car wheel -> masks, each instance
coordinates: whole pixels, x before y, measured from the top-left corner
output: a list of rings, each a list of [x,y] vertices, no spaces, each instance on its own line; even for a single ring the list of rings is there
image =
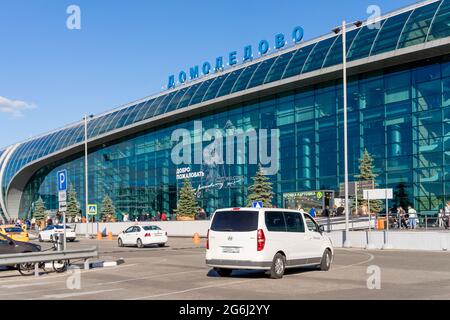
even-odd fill
[[[165,245],[165,243],[161,243],[157,245],[160,247],[164,247]]]
[[[137,239],[137,247],[139,248],[143,248],[144,246],[141,239]]]
[[[326,249],[322,257],[320,268],[321,271],[329,271],[331,266],[332,260],[332,255],[330,250],[328,249]]]
[[[119,247],[123,247],[123,242],[121,238],[119,238],[118,241],[118,245]]]
[[[232,269],[218,268],[213,269],[215,270],[220,277],[230,277],[233,271]]]
[[[42,236],[40,234],[38,237],[38,241],[41,242],[43,242]]]
[[[281,253],[277,253],[274,257],[270,271],[270,277],[273,279],[281,279],[283,276],[285,272],[286,264],[286,258]]]
[[[51,235],[50,238],[50,242],[52,242],[53,244],[54,240],[53,235]]]

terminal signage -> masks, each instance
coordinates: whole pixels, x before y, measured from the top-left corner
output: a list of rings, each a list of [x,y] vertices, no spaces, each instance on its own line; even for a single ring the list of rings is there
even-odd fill
[[[207,61],[200,65],[193,66],[187,71],[182,70],[176,75],[170,75],[168,78],[168,83],[167,88],[170,89],[174,88],[178,84],[183,84],[190,80],[194,80],[198,78],[202,75],[207,75],[213,72],[216,73],[225,70],[225,64],[230,67],[238,64],[238,51],[230,51],[227,56],[221,56],[216,58],[214,62]],[[280,33],[275,36],[274,43],[274,50],[282,50],[288,43],[287,38],[284,34]],[[246,45],[242,51],[242,62],[252,61],[254,57],[254,48],[250,45]],[[292,41],[296,44],[302,41],[304,36],[304,29],[298,26],[293,29],[291,36],[292,36]],[[270,50],[270,43],[266,40],[261,40],[258,45],[257,51],[260,57],[266,55]]]

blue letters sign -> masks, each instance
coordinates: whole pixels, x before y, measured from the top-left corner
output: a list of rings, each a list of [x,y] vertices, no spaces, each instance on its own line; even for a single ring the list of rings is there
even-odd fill
[[[62,170],[57,173],[57,177],[58,191],[66,191],[67,189],[67,170]]]
[[[218,72],[223,71],[225,67],[224,62],[224,57],[222,56],[216,58],[214,66],[210,62],[205,62],[200,66],[190,67],[189,72],[184,71],[180,71],[177,76],[171,74],[168,78],[168,84],[167,88],[170,89],[174,88],[178,84],[182,84],[196,79],[203,75],[207,75],[211,73],[211,71]],[[304,31],[302,27],[296,26],[292,32],[292,41],[296,44],[302,41],[304,36]],[[280,33],[275,36],[275,44],[274,48],[277,50],[283,49],[287,44],[285,35]],[[266,40],[261,40],[258,45],[258,52],[259,56],[264,56],[270,51],[270,43]],[[253,50],[251,45],[244,46],[242,62],[245,62],[253,60]],[[227,66],[235,66],[238,62],[238,51],[232,51],[226,56],[227,60]]]

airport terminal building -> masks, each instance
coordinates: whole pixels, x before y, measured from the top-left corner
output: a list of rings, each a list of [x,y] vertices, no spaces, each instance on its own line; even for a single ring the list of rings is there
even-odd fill
[[[83,121],[13,145],[0,151],[0,205],[3,218],[29,217],[37,200],[42,197],[48,210],[58,210],[56,172],[66,168],[84,214],[84,140],[88,140],[89,202],[100,204],[105,195],[111,196],[117,212],[136,216],[157,211],[172,213],[176,206],[178,192],[183,183],[179,172],[191,173],[191,183],[196,190],[200,206],[210,213],[218,208],[244,206],[251,179],[257,169],[257,164],[211,165],[204,164],[176,165],[170,158],[175,143],[170,139],[175,129],[188,129],[194,136],[195,124],[201,121],[203,129],[279,129],[279,171],[269,177],[273,183],[275,205],[283,208],[289,195],[321,194],[326,191],[329,197],[340,198],[340,186],[344,179],[342,55],[342,34],[331,33],[313,40],[300,42],[280,50],[272,50],[264,55],[176,86],[171,86],[164,92],[137,101],[89,119],[86,138]],[[378,186],[397,189],[401,186],[416,209],[421,212],[436,212],[450,197],[450,0],[432,0],[412,5],[381,17],[378,28],[365,22],[360,26],[353,26],[347,30],[349,166],[350,182],[359,173],[358,160],[366,148],[373,156]]]

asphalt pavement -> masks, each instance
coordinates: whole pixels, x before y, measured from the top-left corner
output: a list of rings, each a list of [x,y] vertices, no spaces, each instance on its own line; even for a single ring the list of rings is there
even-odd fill
[[[38,277],[21,277],[16,270],[0,271],[0,300],[15,299],[99,299],[106,300],[115,299],[148,300],[163,299],[190,299],[223,300],[248,299],[262,300],[275,299],[389,299],[411,300],[418,299],[450,299],[450,252],[374,251],[368,251],[352,249],[337,249],[333,266],[329,272],[323,272],[308,268],[289,270],[282,280],[270,280],[264,273],[255,271],[235,271],[230,278],[219,278],[215,272],[205,265],[204,239],[198,246],[190,238],[171,238],[166,248],[118,248],[116,241],[100,240],[102,241],[81,239],[77,242],[68,244],[69,248],[73,248],[99,245],[100,259],[108,261],[123,258],[125,263],[118,266],[86,270],[74,270],[61,274],[50,272],[42,274]]]

